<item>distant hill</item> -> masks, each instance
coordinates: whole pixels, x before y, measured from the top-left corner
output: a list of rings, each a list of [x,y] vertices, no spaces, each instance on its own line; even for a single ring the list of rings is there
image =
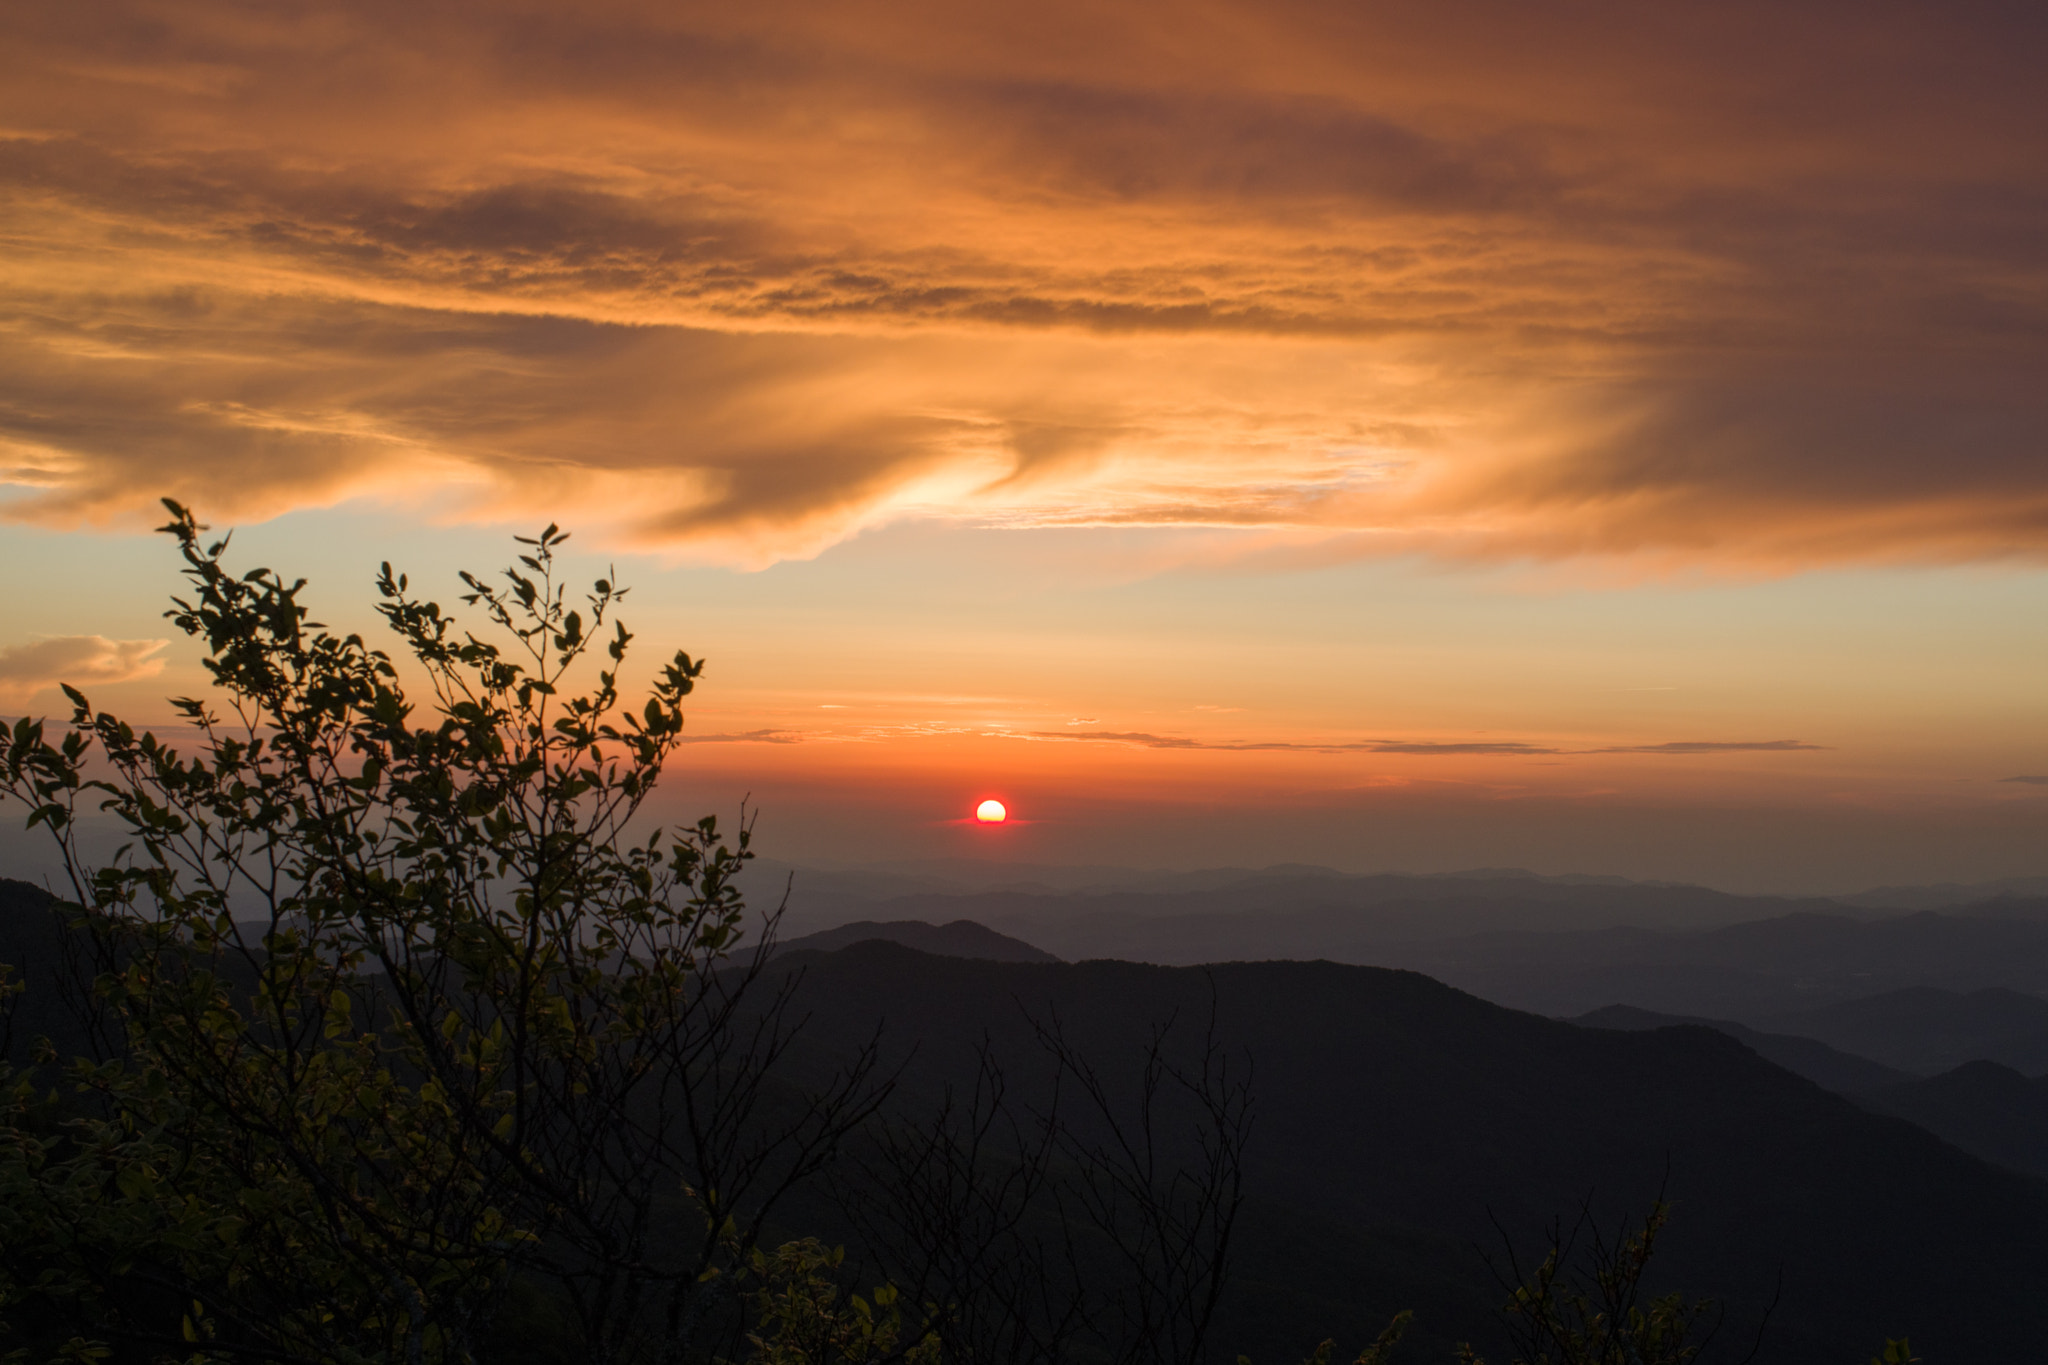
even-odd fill
[[[967,919],[939,925],[914,920],[885,922],[859,921],[793,939],[778,945],[782,951],[834,951],[863,941],[876,940],[891,942],[938,956],[1005,962],[1058,962],[1059,958],[1018,939],[1009,937]]]
[[[799,998],[821,1041],[866,1037],[879,1019],[904,1104],[928,1102],[941,1085],[971,1078],[974,1042],[986,1036],[1020,1074],[1031,1067],[1026,1012],[1057,1013],[1067,1035],[1110,1076],[1125,1074],[1150,1026],[1171,1017],[1200,1024],[1214,1005],[1218,1037],[1250,1058],[1259,1095],[1242,1274],[1220,1310],[1216,1338],[1221,1359],[1241,1350],[1260,1360],[1298,1359],[1324,1337],[1363,1341],[1398,1307],[1424,1304],[1420,1343],[1492,1339],[1486,1308],[1496,1295],[1472,1247],[1494,1244],[1494,1219],[1523,1239],[1592,1192],[1603,1213],[1645,1204],[1668,1173],[1677,1210],[1656,1279],[1724,1298],[1737,1351],[1783,1274],[1783,1295],[1759,1361],[1864,1360],[1883,1338],[1907,1333],[1930,1361],[1989,1362],[2038,1358],[2048,1323],[2048,1183],[1992,1167],[1910,1124],[1862,1110],[1707,1028],[1606,1031],[1501,1009],[1417,974],[1324,963],[1275,962],[1178,969],[1125,963],[1005,964],[935,957],[872,941],[831,954],[789,953],[780,966],[804,971]]]
[[[1175,961],[1238,956],[1343,956],[1350,944],[1451,936],[1497,929],[1561,930],[1633,925],[1672,929],[1711,927],[1808,908],[1853,915],[1873,914],[1830,901],[1733,895],[1701,887],[1588,875],[1545,876],[1519,869],[1490,868],[1443,874],[1351,874],[1301,863],[1177,872],[1089,867],[1073,868],[944,860],[816,869],[759,861],[743,875],[749,896],[762,905],[778,902],[787,889],[786,926],[808,932],[856,919],[976,920],[1069,957],[1160,957],[1184,943],[1201,943],[1200,955]],[[1277,910],[1288,922],[1269,922]]]
[[[1617,1003],[1678,1015],[1735,1020],[1773,1032],[1818,1036],[1784,1022],[1794,1013],[1917,986],[1964,992],[1994,987],[2029,995],[2048,991],[2048,921],[1925,912],[1879,920],[1804,912],[1701,931],[1675,932],[1622,928],[1572,933],[1501,933],[1382,949],[1374,960],[1423,971],[1503,1004],[1566,1017]],[[1828,1038],[1834,1046],[1895,1065],[1884,1056]]]
[[[1626,1005],[1614,1005],[1569,1020],[1578,1026],[1636,1031],[1678,1026],[1706,1027],[1733,1037],[1762,1057],[1837,1094],[1856,1096],[1917,1079],[1908,1073],[1840,1050],[1812,1038],[1762,1032],[1732,1021],[1661,1014]]]
[[[1774,1022],[1794,1013],[1911,987],[1963,992],[1992,988],[2048,996],[2048,902],[2010,897],[1934,911],[1887,914],[1825,902],[1734,896],[1701,888],[1575,878],[1537,878],[1510,870],[1482,870],[1451,876],[1347,876],[1325,869],[1278,867],[1188,874],[1179,889],[933,891],[852,902],[834,918],[789,920],[786,928],[834,929],[848,921],[945,923],[966,919],[1070,961],[1102,958],[1181,965],[1233,960],[1316,959],[1416,970],[1511,1007],[1567,1018],[1614,1004],[1691,1018],[1736,1021],[1770,1033],[1797,1032]],[[1922,1074],[1969,1058],[1946,1054]],[[799,872],[791,911],[805,903]]]
[[[2048,1178],[2048,1077],[2031,1078],[1993,1062],[1973,1061],[1939,1076],[1902,1082],[1859,1097],[1864,1106],[1909,1119],[1984,1160]]]
[[[1909,911],[1949,909],[2003,899],[2048,899],[2048,877],[2033,876],[1970,884],[1943,883],[1915,886],[1888,886],[1833,898],[1844,904],[1866,908]]]
[[[1976,1060],[1995,1062],[2027,1074],[2048,1073],[2048,1000],[1998,987],[1965,992],[1914,986],[1783,1016],[1769,1022],[1775,1030],[1817,1040],[1906,1071],[1931,1076]]]
[[[1670,931],[1708,929],[1804,909],[1844,913],[1831,903],[1737,897],[1702,889],[1480,876],[1435,878],[1262,875],[1210,890],[1114,891],[1079,894],[1008,892],[908,895],[865,905],[858,918],[947,920],[966,917],[1032,942],[1067,959],[1114,958],[1184,965],[1211,961],[1281,958],[1371,961],[1395,947],[1491,932],[1552,933],[1638,926]],[[795,891],[791,906],[802,905],[802,892]]]
[[[834,899],[879,899],[918,893],[977,894],[1003,890],[1036,894],[1092,894],[1115,891],[1170,893],[1216,890],[1271,879],[1358,882],[1382,877],[1404,882],[1447,880],[1512,881],[1527,883],[1677,886],[1673,883],[1632,881],[1618,876],[1583,874],[1541,874],[1518,868],[1482,868],[1423,874],[1390,873],[1358,874],[1313,864],[1283,863],[1256,868],[1227,866],[1187,870],[1133,868],[1104,865],[1060,865],[953,858],[804,866],[759,857],[744,875],[750,886],[780,885],[794,878],[808,901],[813,895]]]

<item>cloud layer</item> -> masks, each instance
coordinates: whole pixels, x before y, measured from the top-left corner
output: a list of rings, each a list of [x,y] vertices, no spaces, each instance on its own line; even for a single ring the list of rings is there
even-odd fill
[[[1415,756],[1547,756],[1574,754],[1638,754],[1691,755],[1748,752],[1817,751],[1825,746],[1793,740],[1714,742],[1692,741],[1571,749],[1510,741],[1448,742],[1402,740],[1376,740],[1324,742],[1224,741],[1136,732],[1083,731],[1079,732],[1037,731],[1027,737],[1038,740],[1097,742],[1158,749],[1234,751],[1241,752],[1282,751],[1383,754]],[[2016,778],[2012,781],[2031,781],[2036,779]]]
[[[1205,525],[1323,541],[1329,554],[1616,555],[1753,570],[1866,559],[2038,558],[2048,543],[2047,113],[2035,86],[2048,23],[2025,7],[1866,5],[1655,7],[1284,3],[972,10],[895,0],[826,7],[345,3],[299,12],[222,0],[115,3],[18,15],[0,66],[0,463],[11,515],[64,524],[142,517],[162,492],[241,518],[364,495],[477,513],[565,511],[688,555],[749,564],[812,552],[879,518],[926,514],[1014,525]]]
[[[63,684],[81,688],[122,682],[154,676],[163,670],[164,660],[158,657],[169,641],[161,640],[113,640],[96,635],[49,638],[0,649],[0,698],[22,702],[37,692]]]

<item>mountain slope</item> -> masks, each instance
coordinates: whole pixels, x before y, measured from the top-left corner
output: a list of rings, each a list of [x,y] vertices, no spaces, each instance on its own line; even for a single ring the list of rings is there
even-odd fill
[[[805,973],[801,998],[824,1038],[858,1037],[883,1018],[910,1095],[968,1075],[972,1041],[985,1035],[1021,1069],[1031,1054],[1024,1014],[1057,1015],[1066,1033],[1110,1069],[1123,1063],[1157,1020],[1203,1020],[1214,1001],[1219,1037],[1254,1063],[1261,1113],[1249,1179],[1267,1234],[1256,1278],[1271,1284],[1354,1286],[1341,1299],[1304,1296],[1298,1317],[1276,1324],[1241,1291],[1227,1303],[1218,1344],[1276,1360],[1332,1334],[1349,1341],[1397,1304],[1371,1279],[1395,1237],[1439,1247],[1492,1242],[1494,1219],[1523,1239],[1592,1192],[1603,1213],[1647,1203],[1666,1176],[1679,1211],[1658,1274],[1731,1304],[1731,1333],[1755,1319],[1783,1273],[1783,1296],[1761,1359],[1781,1362],[1862,1359],[1886,1336],[1909,1333],[1931,1361],[2032,1359],[2048,1331],[2048,1185],[1990,1167],[1907,1123],[1868,1113],[1772,1065],[1716,1031],[1686,1027],[1634,1033],[1582,1028],[1493,1006],[1415,974],[1322,963],[1256,963],[1180,970],[1123,963],[1000,964],[936,958],[869,942],[831,955],[791,955]],[[1470,1279],[1438,1282],[1443,1313],[1485,1294],[1476,1259]],[[1435,1323],[1436,1330],[1485,1334],[1484,1318]]]
[[[2048,1077],[2030,1078],[1997,1063],[1975,1060],[1942,1075],[1902,1082],[1858,1097],[1867,1107],[1913,1121],[1985,1160],[2048,1178]]]
[[[1731,1021],[1662,1014],[1617,1004],[1569,1020],[1578,1026],[1637,1031],[1686,1025],[1711,1028],[1736,1039],[1765,1059],[1834,1093],[1853,1096],[1914,1079],[1907,1073],[1834,1048],[1812,1038],[1762,1032]]]

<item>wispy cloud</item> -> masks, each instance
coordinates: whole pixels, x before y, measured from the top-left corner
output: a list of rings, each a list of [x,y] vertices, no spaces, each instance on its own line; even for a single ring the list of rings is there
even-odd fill
[[[1345,752],[1432,756],[1442,755],[1535,756],[1617,754],[1689,755],[1740,752],[1778,752],[1822,749],[1826,746],[1791,740],[1740,742],[1669,742],[1660,744],[1571,749],[1517,742],[1493,741],[1446,742],[1381,740],[1328,742],[1218,741],[1136,732],[1039,732],[1022,736],[1034,739],[1112,743],[1142,748],[1227,751],[1289,751],[1335,753]]]
[[[1793,740],[1726,742],[1683,741],[1646,745],[1614,746],[1583,751],[1591,753],[1688,755],[1739,752],[1775,752],[1823,750],[1826,746]]]
[[[747,743],[760,743],[784,745],[801,743],[808,737],[799,732],[779,729],[765,728],[737,733],[704,733],[694,734],[686,732],[678,738],[678,742],[689,744]]]
[[[2023,775],[2002,779],[2003,782],[2048,786],[2048,775]]]
[[[1230,751],[1360,752],[1398,754],[1469,754],[1500,755],[1555,754],[1562,750],[1513,742],[1450,742],[1367,741],[1316,743],[1272,741],[1218,741],[1136,732],[1093,731],[1089,732],[1026,732],[1024,738],[1106,743],[1154,749]]]
[[[41,691],[66,683],[82,688],[123,682],[154,676],[162,671],[165,661],[159,656],[169,642],[165,640],[114,640],[98,635],[54,637],[0,649],[0,695],[20,702]]]

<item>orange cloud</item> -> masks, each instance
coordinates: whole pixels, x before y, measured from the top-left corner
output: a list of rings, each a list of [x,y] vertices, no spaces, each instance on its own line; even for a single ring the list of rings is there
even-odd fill
[[[2035,88],[2036,17],[1889,6],[1579,7],[1191,3],[1169,12],[1056,3],[1010,13],[887,0],[828,7],[486,4],[424,11],[379,0],[266,12],[223,0],[138,1],[20,15],[0,60],[0,465],[12,516],[59,522],[143,517],[164,492],[236,517],[372,495],[460,514],[560,512],[689,557],[753,564],[813,552],[884,518],[932,515],[1012,525],[1192,525],[1268,531],[1320,555],[1595,556],[1765,570],[1853,560],[2037,557],[2048,540],[2048,302],[2042,294],[2048,130]]]
[[[1251,752],[1357,753],[1417,756],[1552,756],[1574,754],[1639,754],[1692,755],[1747,752],[1779,752],[1819,750],[1825,746],[1793,740],[1753,741],[1679,741],[1582,749],[1568,749],[1511,741],[1460,742],[1383,740],[1315,742],[1269,741],[1218,741],[1136,732],[1029,732],[1030,739],[1096,742],[1152,749]]]
[[[0,649],[0,696],[23,702],[36,693],[65,683],[81,688],[153,677],[164,669],[164,659],[157,657],[169,642],[164,640],[116,641],[97,635],[48,638]]]

